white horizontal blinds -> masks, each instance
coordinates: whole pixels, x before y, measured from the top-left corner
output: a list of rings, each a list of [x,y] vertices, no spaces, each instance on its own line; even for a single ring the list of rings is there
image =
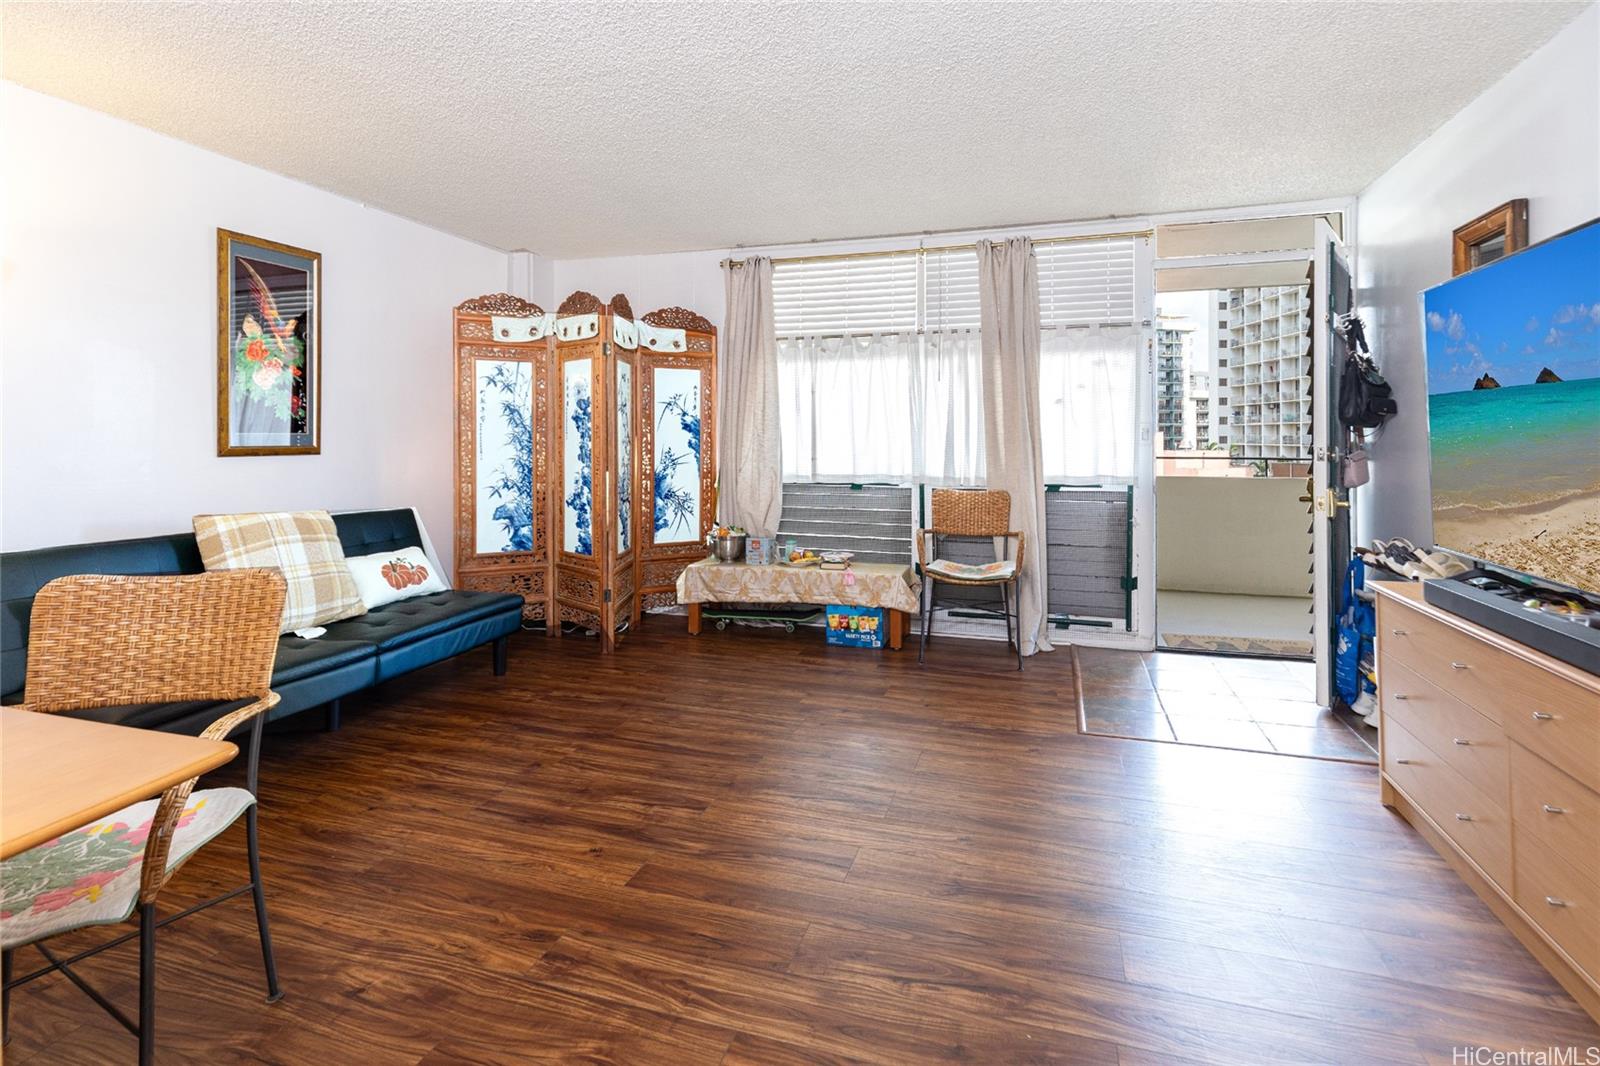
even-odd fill
[[[785,479],[791,481],[915,481],[937,484],[980,484],[985,474],[978,253],[971,247],[774,264],[773,292],[778,351]],[[1134,239],[1112,237],[1037,245],[1042,323],[1045,333],[1041,372],[1049,473],[1061,476],[1131,477],[1132,429],[1126,401],[1135,394]],[[1062,329],[1086,324],[1121,328],[1101,331]],[[1061,333],[1083,334],[1071,343],[1053,343]]]
[[[860,335],[914,331],[918,325],[918,267],[915,255],[903,254],[774,264],[773,293],[776,334],[781,337],[829,335]]]
[[[923,257],[924,293],[924,313],[922,324],[927,331],[976,330],[980,328],[978,261],[975,249],[927,252]]]
[[[775,264],[773,286],[776,331],[779,336],[866,334],[916,331],[975,330],[980,328],[977,254],[974,248]],[[1134,322],[1134,237],[1113,237],[1036,245],[1042,327]]]
[[[1113,237],[1037,245],[1035,251],[1039,278],[1041,326],[1046,329],[1057,326],[1126,323],[1134,322],[1135,237]]]
[[[1136,459],[1139,331],[1135,322],[1135,237],[1110,237],[1036,245],[1042,332],[1040,362],[1041,430],[1042,459],[1046,481],[1132,481],[1136,475]],[[1102,325],[1104,329],[1071,328]]]

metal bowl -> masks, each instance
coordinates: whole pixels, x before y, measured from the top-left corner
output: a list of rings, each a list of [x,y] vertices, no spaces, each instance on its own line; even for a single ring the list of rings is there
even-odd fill
[[[715,557],[721,562],[729,563],[743,560],[746,552],[746,533],[713,537],[713,548]]]

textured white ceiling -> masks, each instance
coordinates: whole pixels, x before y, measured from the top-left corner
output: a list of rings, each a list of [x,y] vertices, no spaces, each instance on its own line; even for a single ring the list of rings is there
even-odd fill
[[[489,245],[573,257],[747,245],[1291,201],[1355,193],[1578,13],[1583,3],[1509,3],[611,4],[7,3],[4,12],[5,77]]]

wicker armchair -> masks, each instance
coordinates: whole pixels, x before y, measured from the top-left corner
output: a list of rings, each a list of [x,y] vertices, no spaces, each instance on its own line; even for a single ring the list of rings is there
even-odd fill
[[[155,942],[157,895],[187,858],[244,814],[247,825],[250,883],[167,919],[173,921],[248,891],[253,894],[270,1001],[280,998],[260,872],[255,790],[263,713],[279,701],[269,688],[286,585],[276,570],[243,569],[188,576],[141,577],[81,575],[53,580],[40,591],[32,606],[23,710],[50,713],[159,702],[220,701],[228,706],[201,736],[221,740],[249,723],[248,787],[194,791],[195,778],[171,787],[158,799],[139,803],[0,863],[0,929],[6,1009],[12,987],[59,970],[140,1039],[140,1063],[151,1062],[154,1049]],[[140,940],[140,1004],[137,1024],[86,983],[71,966],[135,936]],[[42,943],[46,938],[86,926],[126,922],[138,910],[138,929],[62,959]],[[14,980],[14,951],[31,943],[48,964]]]
[[[1023,668],[1017,582],[1024,562],[1024,534],[1009,529],[1010,494],[1001,490],[936,489],[931,493],[932,526],[918,531],[915,542],[926,593],[923,605],[919,662],[925,662],[926,649],[932,635],[932,617],[938,604],[936,586],[942,584],[959,587],[997,587],[1001,594],[1001,612],[1006,620],[1008,642],[1016,649],[1018,671]],[[947,537],[1000,540],[1004,542],[996,562],[975,565],[952,562],[937,557],[941,546]],[[1018,621],[1013,629],[1014,614]]]

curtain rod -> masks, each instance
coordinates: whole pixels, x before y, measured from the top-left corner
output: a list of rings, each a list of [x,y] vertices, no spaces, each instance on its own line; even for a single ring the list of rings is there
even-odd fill
[[[935,327],[899,330],[884,330],[853,334],[839,333],[786,333],[777,335],[779,340],[839,340],[868,338],[874,336],[923,336],[933,334],[968,333],[980,333],[979,327],[965,327],[944,329]],[[1040,327],[1042,333],[1063,330],[1133,328],[1140,325],[1148,327],[1152,324],[1148,318],[1139,323],[1132,320],[1104,322],[1065,323]]]
[[[976,247],[976,243],[879,251],[866,251],[773,258],[772,263],[779,264],[834,261],[971,250]],[[1136,231],[1042,238],[1033,241],[1034,246],[1125,238],[1149,237],[1153,235],[1152,228]],[[743,266],[745,259],[723,259],[719,265],[725,267]]]

